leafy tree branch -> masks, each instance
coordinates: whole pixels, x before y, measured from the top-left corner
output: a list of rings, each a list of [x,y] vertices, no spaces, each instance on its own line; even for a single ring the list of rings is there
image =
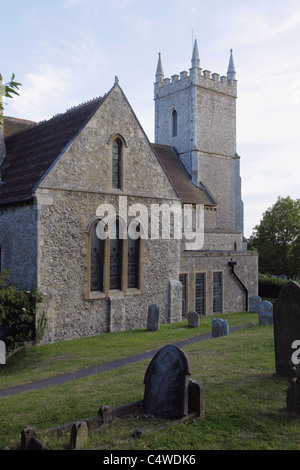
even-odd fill
[[[15,81],[15,74],[12,74],[12,76],[9,82],[5,84],[1,84],[0,87],[0,126],[4,125],[3,124],[3,120],[2,113],[4,109],[2,101],[2,97],[11,98],[15,95],[19,95],[18,91],[17,91],[21,85],[22,84]],[[1,73],[0,75],[1,79],[0,84],[2,80]]]

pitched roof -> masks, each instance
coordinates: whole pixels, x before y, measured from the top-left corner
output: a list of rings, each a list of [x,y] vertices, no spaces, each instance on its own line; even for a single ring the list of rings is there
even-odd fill
[[[71,109],[63,114],[57,115],[48,121],[44,121],[24,131],[19,132],[10,136],[5,139],[6,149],[6,156],[0,169],[1,173],[0,194],[0,204],[14,203],[28,200],[32,198],[32,193],[41,179],[54,163],[64,150],[73,140],[103,102],[105,98],[97,98],[87,103]]]
[[[159,160],[169,177],[180,199],[183,204],[201,204],[212,207],[216,206],[216,204],[205,188],[196,186],[191,180],[190,176],[176,152],[174,148],[170,146],[157,144],[152,144],[152,146],[158,156]]]

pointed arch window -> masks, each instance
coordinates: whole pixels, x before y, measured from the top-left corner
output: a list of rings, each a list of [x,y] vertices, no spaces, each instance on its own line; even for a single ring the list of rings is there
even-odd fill
[[[112,150],[112,188],[115,189],[121,189],[121,180],[122,174],[121,176],[122,166],[122,143],[121,139],[117,138],[113,141]]]
[[[96,232],[97,224],[95,224],[91,227],[90,236],[90,289],[92,292],[99,291],[103,292],[104,288],[104,271],[105,267],[104,258],[104,240],[99,239]]]
[[[140,273],[140,238],[135,239],[130,237],[128,234],[128,256],[127,260],[128,264],[128,288],[134,288],[139,289]],[[138,233],[140,231],[140,226],[138,225],[136,229]]]
[[[172,113],[172,137],[176,137],[177,136],[178,128],[178,115],[176,110],[174,109]]]

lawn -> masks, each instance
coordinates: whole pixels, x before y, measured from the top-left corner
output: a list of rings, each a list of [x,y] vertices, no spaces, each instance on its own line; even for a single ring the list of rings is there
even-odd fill
[[[224,314],[230,326],[253,323],[224,337],[202,341],[183,347],[191,366],[191,378],[203,383],[205,392],[205,416],[203,420],[196,418],[185,424],[170,425],[167,421],[154,419],[146,416],[132,416],[118,420],[110,426],[104,426],[90,433],[86,448],[96,448],[118,450],[261,450],[300,450],[300,417],[286,413],[286,390],[289,385],[286,379],[275,375],[273,326],[258,326],[257,314]],[[39,438],[53,449],[67,449],[69,442],[69,435],[54,439],[45,430],[51,427],[97,415],[100,405],[108,405],[112,408],[142,399],[144,390],[143,379],[149,360],[144,360],[118,369],[71,382],[58,386],[0,399],[1,422],[0,427],[0,450],[6,447],[13,448],[19,444],[21,430],[27,425],[36,427]],[[211,318],[203,318],[199,328],[193,329],[188,328],[186,322],[161,326],[158,332],[147,332],[143,330],[110,334],[98,337],[29,348],[12,357],[6,366],[1,366],[2,373],[0,387],[35,379],[78,368],[147,350],[209,331]],[[134,439],[130,436],[136,427],[145,430],[142,439]]]

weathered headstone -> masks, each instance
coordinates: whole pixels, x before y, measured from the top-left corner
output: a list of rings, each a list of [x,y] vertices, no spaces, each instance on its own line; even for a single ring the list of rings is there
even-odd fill
[[[0,340],[0,364],[6,364],[6,346],[4,342],[5,341]]]
[[[31,441],[35,436],[36,438],[36,429],[28,426],[24,428],[21,433],[21,450],[28,450]]]
[[[83,421],[83,422],[78,421],[80,422],[75,422],[72,426],[71,430],[70,445],[71,449],[74,450],[78,450],[82,449],[86,442],[88,438],[88,430],[87,423]]]
[[[172,345],[167,345],[158,352],[151,361],[146,371],[144,379],[145,388],[144,395],[144,409],[146,413],[164,418],[178,418],[188,415],[189,382],[190,370],[189,362],[184,352],[176,346]]]
[[[249,311],[253,313],[258,313],[259,304],[260,304],[262,300],[261,297],[255,295],[251,295],[249,299]]]
[[[113,420],[112,411],[110,407],[108,406],[101,406],[98,412],[98,415],[102,424],[104,425],[109,424],[111,424]]]
[[[264,324],[272,325],[273,323],[273,304],[270,302],[265,300],[260,303],[258,307],[258,311],[259,325],[266,325]]]
[[[290,281],[281,288],[278,299],[274,304],[274,315],[273,313],[274,329],[275,361],[276,369],[277,374],[286,376],[289,362],[290,363],[293,352],[292,346],[295,340],[300,340],[300,285],[296,282]]]
[[[290,382],[290,386],[287,390],[286,403],[287,407],[287,411],[291,413],[300,414],[300,364],[296,365],[291,360],[288,366],[287,371],[287,375]]]
[[[188,322],[188,327],[195,328],[195,327],[199,327],[199,317],[198,313],[194,311],[190,311],[187,316]]]
[[[213,318],[212,321],[212,336],[215,337],[225,336],[229,334],[229,330],[227,321],[220,318],[217,319]]]
[[[159,307],[156,305],[154,304],[149,307],[148,311],[147,326],[147,330],[150,331],[157,331],[159,328]]]

